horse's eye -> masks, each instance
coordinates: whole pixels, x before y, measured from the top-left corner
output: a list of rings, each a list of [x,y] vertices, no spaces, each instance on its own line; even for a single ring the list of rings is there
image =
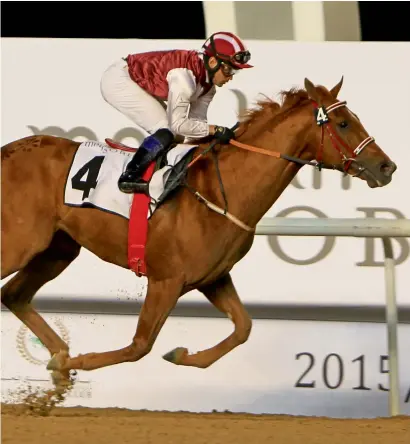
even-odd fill
[[[339,127],[344,129],[348,127],[348,123],[347,121],[343,121],[338,124]]]

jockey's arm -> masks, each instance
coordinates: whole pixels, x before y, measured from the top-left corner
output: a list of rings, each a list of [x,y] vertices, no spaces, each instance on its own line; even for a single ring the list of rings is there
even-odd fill
[[[186,138],[194,139],[203,137],[214,134],[214,125],[209,125],[206,121],[206,114],[209,104],[213,97],[212,90],[201,98],[197,109],[193,108],[193,112],[190,111],[192,106],[191,101],[196,91],[197,86],[193,73],[189,70],[185,68],[172,69],[168,74],[167,79],[169,86],[169,90],[167,108],[167,115],[171,131]]]

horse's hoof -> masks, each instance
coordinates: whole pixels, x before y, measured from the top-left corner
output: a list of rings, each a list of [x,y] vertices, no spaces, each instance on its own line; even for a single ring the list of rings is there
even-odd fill
[[[60,364],[57,358],[57,356],[58,355],[54,354],[48,363],[46,369],[52,371],[58,371],[60,368]]]
[[[67,351],[65,351],[61,350],[61,351],[53,355],[47,365],[47,370],[56,371],[61,371],[66,360],[68,356],[69,356]]]
[[[163,359],[174,364],[178,365],[185,356],[188,355],[188,350],[185,348],[179,347],[163,355]]]
[[[62,373],[58,371],[52,371],[51,374],[52,383],[53,383],[55,387],[58,387],[62,389],[66,389],[72,386],[73,382],[67,375]]]

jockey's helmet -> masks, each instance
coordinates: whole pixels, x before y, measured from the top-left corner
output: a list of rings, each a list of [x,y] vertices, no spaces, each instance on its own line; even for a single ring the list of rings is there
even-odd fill
[[[229,32],[218,32],[211,35],[205,42],[202,47],[204,50],[204,54],[208,57],[215,57],[219,63],[226,63],[235,69],[251,68],[253,65],[248,64],[251,57],[250,53],[246,48],[242,41],[235,35]]]

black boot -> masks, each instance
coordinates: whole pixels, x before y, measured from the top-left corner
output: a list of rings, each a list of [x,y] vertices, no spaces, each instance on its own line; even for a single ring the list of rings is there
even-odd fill
[[[141,178],[149,164],[157,158],[159,154],[160,154],[171,145],[174,139],[173,133],[167,129],[163,128],[158,130],[152,135],[148,136],[143,142],[127,166],[125,171],[120,177],[118,181],[118,186],[121,191],[125,193],[144,193],[148,195],[149,184]]]
[[[141,193],[147,193],[148,189],[148,183],[141,178],[144,172],[152,160],[154,160],[154,156],[142,146],[141,146],[134,155],[132,159],[127,166],[125,171],[123,172],[118,181],[119,190],[125,193],[132,193],[136,192]]]

